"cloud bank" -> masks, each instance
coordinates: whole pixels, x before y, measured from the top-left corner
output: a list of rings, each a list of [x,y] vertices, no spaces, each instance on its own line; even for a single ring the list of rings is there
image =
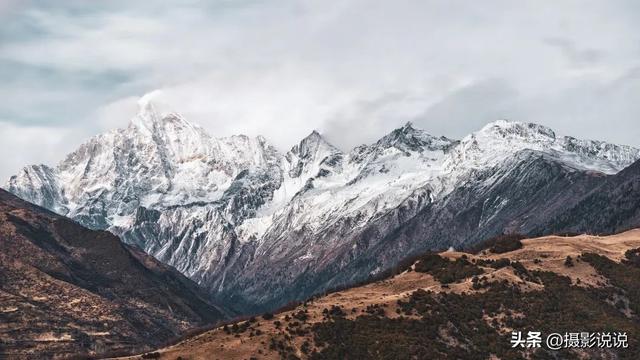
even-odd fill
[[[135,101],[146,92],[161,90],[157,98],[218,137],[234,134],[264,135],[280,148],[288,148],[314,128],[322,132],[333,142],[344,149],[374,140],[408,120],[436,135],[461,136],[497,118],[543,123],[562,133],[640,146],[640,8],[635,1],[446,1],[268,1],[167,1],[162,3],[113,1],[95,2],[71,1],[0,1],[0,97],[0,152],[14,155],[0,159],[0,182],[28,163],[52,163],[89,136],[116,127],[123,127],[135,113]]]

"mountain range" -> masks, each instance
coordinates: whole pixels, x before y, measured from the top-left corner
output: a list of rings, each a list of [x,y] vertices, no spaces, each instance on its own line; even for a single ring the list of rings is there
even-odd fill
[[[501,233],[541,235],[553,232],[612,233],[640,225],[637,202],[640,150],[633,147],[558,135],[551,129],[537,124],[498,120],[459,140],[434,136],[408,123],[371,144],[359,146],[347,152],[338,149],[315,131],[284,153],[261,137],[234,136],[217,139],[176,113],[160,113],[147,97],[140,101],[140,110],[127,127],[93,137],[55,166],[30,165],[11,178],[4,188],[23,199],[70,218],[94,230],[107,230],[201,284],[214,300],[240,313],[263,311],[337,287],[358,282],[396,265],[401,259],[432,249],[464,248]]]

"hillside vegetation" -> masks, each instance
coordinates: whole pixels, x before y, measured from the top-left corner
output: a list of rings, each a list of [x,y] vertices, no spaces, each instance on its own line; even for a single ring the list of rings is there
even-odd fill
[[[516,239],[520,246],[511,251],[485,249],[476,254],[453,252],[424,254],[397,275],[380,281],[314,298],[275,314],[269,314],[216,328],[144,356],[165,359],[487,359],[514,359],[601,358],[640,359],[638,339],[640,324],[637,316],[640,310],[640,268],[637,263],[640,244],[640,229],[605,237],[583,235],[570,237],[551,236],[534,239]],[[511,348],[510,338],[512,331],[539,331],[543,334],[586,331],[591,332],[627,332],[630,346],[625,349],[570,349],[552,351],[545,348]]]

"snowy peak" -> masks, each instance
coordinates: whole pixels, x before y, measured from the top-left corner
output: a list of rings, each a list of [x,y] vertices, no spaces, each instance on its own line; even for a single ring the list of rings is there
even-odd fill
[[[349,163],[365,165],[374,162],[378,162],[382,159],[387,159],[392,161],[398,157],[407,157],[424,158],[430,161],[435,158],[439,158],[447,152],[459,142],[442,136],[436,137],[422,130],[415,128],[411,122],[407,122],[405,125],[392,131],[371,145],[362,145],[355,148],[349,153]]]
[[[131,121],[128,127],[94,136],[69,155],[54,168],[44,168],[27,167],[8,184],[9,190],[26,199],[65,215],[80,219],[88,226],[103,228],[113,225],[134,213],[139,206],[156,209],[199,202],[206,203],[218,201],[232,184],[237,175],[247,170],[269,171],[276,179],[280,173],[276,168],[281,163],[282,155],[262,137],[234,136],[216,139],[207,134],[204,129],[187,121],[177,113],[160,114],[152,100],[143,97],[139,103],[140,111]],[[84,220],[88,218],[95,218],[96,222]]]
[[[301,159],[309,159],[319,154],[331,153],[335,152],[339,152],[341,151],[328,142],[322,136],[317,130],[313,130],[311,134],[302,139],[299,144],[296,145],[289,151]]]
[[[454,141],[445,137],[436,137],[427,133],[426,131],[416,129],[411,122],[407,122],[404,126],[396,129],[382,138],[376,143],[376,147],[383,148],[389,148],[393,147],[404,152],[422,152],[425,150],[443,150],[449,147]]]
[[[583,140],[568,136],[564,136],[561,141],[562,148],[566,151],[583,157],[602,160],[611,164],[611,173],[616,172],[621,170],[629,164],[640,157],[640,150],[629,146],[612,144],[601,141],[589,140]]]
[[[257,167],[270,168],[279,164],[281,157],[281,153],[262,136],[252,137],[244,135],[234,135],[228,137],[211,139],[211,151],[209,154],[209,161],[215,163],[227,162],[231,166],[242,169],[247,169],[251,167]]]
[[[144,136],[159,137],[170,142],[174,140],[179,141],[194,137],[201,138],[210,138],[201,127],[189,122],[179,114],[174,112],[162,112],[158,109],[161,107],[153,101],[151,95],[154,93],[143,96],[138,102],[139,111],[131,120],[127,132],[139,134]]]
[[[170,120],[168,116],[164,116],[160,112],[156,103],[152,99],[153,93],[142,96],[138,102],[138,113],[131,119],[129,127],[132,131],[153,132],[157,127],[162,126],[163,121]]]
[[[556,135],[553,130],[545,126],[533,123],[515,122],[504,120],[497,120],[486,125],[476,133],[481,136],[494,137],[508,139],[523,139],[527,141],[552,141],[556,139]]]
[[[311,176],[315,176],[320,173],[327,175],[327,171],[336,171],[341,165],[343,155],[342,151],[337,148],[324,139],[315,129],[311,134],[304,138],[287,153],[286,158],[291,165],[291,169],[289,173],[290,177],[295,178],[299,177],[305,173]]]
[[[186,167],[190,170],[205,167],[200,175],[205,176],[213,170],[225,173],[228,177],[232,177],[251,166],[268,167],[278,162],[277,150],[272,146],[261,136],[255,138],[242,135],[237,135],[221,138],[215,138],[209,135],[203,128],[188,121],[178,113],[172,112],[159,112],[159,107],[154,98],[154,92],[142,97],[139,102],[139,113],[132,119],[128,128],[120,133],[131,142],[157,149],[157,153],[164,158],[167,165],[173,167]],[[188,174],[183,171],[185,176],[191,176],[195,174]]]
[[[629,146],[617,145],[591,140],[581,140],[565,136],[559,136],[550,128],[534,123],[513,122],[504,120],[499,120],[488,124],[478,131],[466,136],[452,152],[452,156],[447,163],[449,169],[458,168],[479,168],[493,166],[513,154],[523,150],[529,150],[543,152],[572,167],[585,170],[592,170],[610,174],[616,173],[640,157],[640,150]]]

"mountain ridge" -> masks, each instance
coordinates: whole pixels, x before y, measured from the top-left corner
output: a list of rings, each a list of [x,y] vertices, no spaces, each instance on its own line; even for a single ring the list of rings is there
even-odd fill
[[[631,147],[558,136],[553,130],[537,124],[496,121],[459,140],[433,136],[409,123],[370,143],[343,153],[315,131],[283,154],[263,138],[240,136],[216,139],[188,125],[173,126],[187,121],[177,115],[145,114],[156,110],[145,106],[137,119],[147,119],[167,125],[159,133],[120,130],[94,138],[66,159],[56,168],[27,168],[8,182],[8,191],[66,215],[89,227],[109,230],[173,267],[208,289],[215,298],[233,303],[268,304],[272,306],[344,282],[356,281],[391,265],[404,255],[434,247],[464,246],[504,231],[532,231],[538,225],[542,226],[565,209],[558,199],[571,204],[602,177],[611,176],[640,157],[640,150]],[[406,230],[398,230],[429,212],[427,224],[440,219],[432,229],[424,229],[405,239]],[[519,203],[527,200],[517,193],[529,193],[532,186],[537,200],[528,209],[552,208],[539,217]],[[578,185],[571,199],[561,194],[575,180]],[[526,214],[536,221],[513,223],[514,217]],[[454,230],[437,240],[441,227]],[[359,270],[355,265],[364,261],[368,264]],[[550,170],[553,177],[547,177],[542,171]],[[306,282],[297,290],[292,288]]]

